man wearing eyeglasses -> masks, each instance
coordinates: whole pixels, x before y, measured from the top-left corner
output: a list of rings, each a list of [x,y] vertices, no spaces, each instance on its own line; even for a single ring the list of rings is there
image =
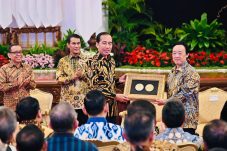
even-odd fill
[[[6,106],[14,110],[15,110],[17,103],[23,98],[27,96],[29,96],[29,90],[35,88],[36,84],[34,80],[34,74],[30,65],[22,63],[22,59],[23,55],[22,52],[22,48],[21,46],[17,44],[12,44],[14,45],[10,45],[9,50],[8,56],[10,59],[10,63],[6,64],[0,68],[0,91],[3,91],[4,95],[3,100],[4,106]]]

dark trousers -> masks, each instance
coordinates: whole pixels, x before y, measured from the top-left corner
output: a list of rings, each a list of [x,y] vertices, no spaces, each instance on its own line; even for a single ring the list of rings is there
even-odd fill
[[[79,122],[79,126],[80,126],[86,123],[88,119],[88,116],[83,113],[82,109],[77,109],[75,110],[77,113],[77,119]]]
[[[190,128],[183,128],[184,132],[187,132],[193,135],[196,135],[195,130],[196,129]]]

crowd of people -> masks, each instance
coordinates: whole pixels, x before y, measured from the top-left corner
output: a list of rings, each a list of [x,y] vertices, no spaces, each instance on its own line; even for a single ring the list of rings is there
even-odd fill
[[[96,46],[98,50],[97,54],[91,58],[87,58],[81,51],[81,37],[76,34],[70,35],[67,39],[67,48],[70,50],[68,55],[60,59],[56,72],[56,79],[61,86],[61,92],[60,103],[52,108],[49,115],[50,120],[49,125],[42,125],[42,116],[38,100],[29,95],[29,90],[35,88],[34,74],[30,66],[22,62],[22,49],[20,45],[16,44],[10,46],[8,55],[11,62],[5,65],[0,68],[0,91],[4,92],[3,103],[5,105],[0,107],[0,150],[9,151],[17,150],[20,151],[37,151],[46,150],[50,151],[93,150],[99,149],[88,140],[96,140],[105,142],[114,141],[120,143],[112,149],[121,151],[128,150],[136,151],[145,150],[178,150],[178,145],[184,143],[194,143],[199,149],[210,150],[221,148],[227,151],[227,125],[226,121],[216,119],[207,124],[204,128],[202,137],[197,135],[195,131],[198,125],[199,109],[198,97],[200,84],[200,76],[192,66],[187,62],[188,52],[187,46],[181,42],[174,44],[172,51],[172,57],[175,65],[170,72],[167,79],[167,85],[168,99],[164,100],[160,99],[153,100],[154,105],[149,100],[137,100],[130,103],[127,108],[127,115],[124,122],[124,128],[117,124],[118,109],[117,102],[130,102],[129,98],[123,94],[116,93],[116,86],[126,81],[126,75],[117,78],[115,74],[115,61],[110,55],[113,43],[111,35],[106,32],[100,32],[96,38]],[[165,126],[164,132],[155,132],[156,122],[156,110],[154,104],[162,105],[163,105],[162,116],[162,120]],[[225,111],[221,112],[224,116]]]

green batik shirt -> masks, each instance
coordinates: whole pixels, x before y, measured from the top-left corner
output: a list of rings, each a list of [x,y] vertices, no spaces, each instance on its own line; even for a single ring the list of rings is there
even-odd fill
[[[95,55],[87,61],[86,74],[87,74],[89,90],[93,90],[96,89],[102,91],[105,96],[106,97],[109,104],[109,115],[107,116],[118,116],[117,103],[114,99],[116,97],[115,86],[116,82],[118,82],[118,79],[116,79],[115,74],[115,62],[113,58],[110,55],[106,58],[105,58],[99,53],[98,53]]]
[[[184,128],[192,128],[196,129],[198,124],[199,106],[198,98],[200,83],[200,77],[199,75],[193,67],[187,62],[185,62],[182,66],[180,70],[176,70],[176,66],[172,69],[168,76],[167,80],[168,96],[169,99],[175,97],[180,100],[181,100],[185,108],[185,121],[183,127]]]
[[[76,109],[81,109],[83,106],[83,101],[85,96],[87,92],[87,84],[85,80],[87,79],[83,77],[83,76],[77,79],[74,79],[74,74],[78,68],[81,68],[83,71],[84,73],[84,66],[86,62],[86,56],[84,56],[81,52],[80,55],[76,57],[73,57],[69,55],[64,57],[60,59],[56,72],[56,77],[57,81],[61,84],[61,94],[60,101],[64,101],[68,102]]]

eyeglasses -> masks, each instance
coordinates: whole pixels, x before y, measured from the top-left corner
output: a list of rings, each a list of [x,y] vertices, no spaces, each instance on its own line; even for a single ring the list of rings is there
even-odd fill
[[[17,51],[13,52],[8,52],[12,54],[19,55],[20,54],[21,56],[22,52],[23,51]]]

